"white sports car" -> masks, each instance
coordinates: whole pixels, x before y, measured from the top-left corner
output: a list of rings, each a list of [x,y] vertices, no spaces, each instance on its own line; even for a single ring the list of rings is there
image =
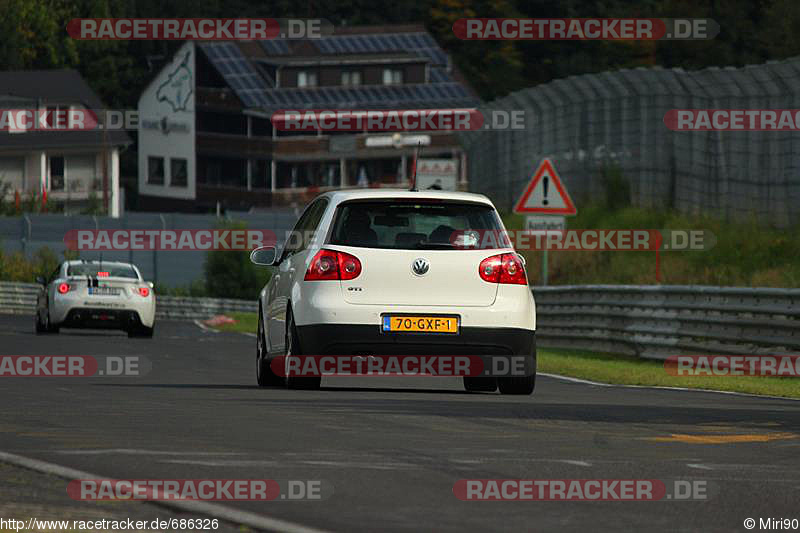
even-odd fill
[[[58,333],[60,327],[118,329],[126,331],[130,337],[153,337],[156,302],[152,284],[144,281],[138,268],[132,264],[117,262],[72,260],[63,262],[47,279],[38,277],[37,281],[43,286],[37,298],[37,308],[35,320],[37,333]]]
[[[272,247],[259,248],[250,253],[253,263],[274,267],[273,276],[260,293],[256,360],[257,380],[260,385],[280,384],[286,374],[275,373],[270,363],[275,356],[322,355],[464,355],[484,357],[492,369],[499,357],[525,361],[524,372],[511,375],[484,374],[463,378],[468,391],[496,391],[508,394],[530,394],[534,391],[536,369],[535,306],[522,259],[512,248],[501,244],[478,246],[455,242],[454,235],[506,231],[492,203],[487,197],[465,192],[380,190],[334,191],[319,196],[304,211],[280,254]],[[285,377],[289,388],[319,388],[320,377]]]

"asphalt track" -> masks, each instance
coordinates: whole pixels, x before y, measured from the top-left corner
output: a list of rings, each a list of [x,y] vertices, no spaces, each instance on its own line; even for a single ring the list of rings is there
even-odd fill
[[[268,478],[278,480],[325,480],[334,493],[321,501],[225,502],[227,507],[328,531],[616,531],[629,529],[660,531],[744,531],[744,518],[800,518],[800,402],[714,393],[599,386],[540,376],[534,396],[521,397],[465,393],[456,378],[325,378],[321,392],[258,389],[254,377],[254,338],[239,334],[206,332],[190,322],[159,322],[154,339],[129,339],[121,333],[67,330],[58,335],[35,336],[31,317],[0,315],[0,355],[144,355],[154,364],[150,374],[139,378],[0,378],[0,450],[111,478],[128,479]],[[455,481],[470,478],[581,479],[645,479],[705,481],[710,490],[708,500],[637,502],[562,501],[463,502],[452,494]],[[9,487],[9,468],[0,468],[0,486]],[[96,502],[74,502],[79,507],[97,512]]]

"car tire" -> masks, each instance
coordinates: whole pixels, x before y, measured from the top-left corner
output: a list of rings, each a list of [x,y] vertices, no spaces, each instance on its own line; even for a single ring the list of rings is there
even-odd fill
[[[139,326],[132,329],[128,330],[128,338],[152,338],[154,331],[154,327]]]
[[[55,325],[51,325],[49,317],[49,310],[46,316],[47,316],[47,320],[44,324],[44,331],[47,333],[54,334],[58,334],[60,329],[59,326]]]
[[[288,369],[288,362],[291,357],[302,354],[298,336],[291,309],[290,307],[287,311],[286,326],[286,335],[284,355],[286,364]],[[286,385],[288,389],[303,390],[318,390],[321,385],[321,376],[305,377],[295,377],[289,376],[287,371],[286,380]]]
[[[528,395],[532,394],[535,388],[535,382],[536,374],[534,373],[533,375],[527,376],[501,377],[497,378],[499,390],[501,394],[514,395]]]
[[[45,325],[41,322],[41,319],[39,314],[37,310],[37,312],[35,316],[35,331],[37,335],[40,335],[46,333],[46,329]]]
[[[463,382],[465,390],[471,392],[492,392],[496,391],[498,386],[496,377],[464,377]]]
[[[272,371],[270,361],[267,355],[266,344],[266,335],[263,326],[263,317],[260,307],[258,317],[257,339],[256,362],[256,375],[258,386],[263,387],[278,386],[283,385],[283,380]]]

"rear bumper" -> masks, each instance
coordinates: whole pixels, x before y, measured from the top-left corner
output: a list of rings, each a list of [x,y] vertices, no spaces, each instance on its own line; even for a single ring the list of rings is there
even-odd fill
[[[127,330],[139,327],[143,325],[141,318],[138,312],[134,310],[123,310],[100,308],[88,308],[73,308],[69,310],[65,319],[59,325],[64,327],[102,329],[116,329]]]
[[[513,368],[521,370],[523,375],[535,374],[536,357],[535,331],[521,328],[492,328],[462,327],[458,334],[398,333],[384,333],[376,325],[318,324],[297,326],[301,354],[309,355],[420,355],[479,356],[483,360],[486,375],[490,375],[490,369]]]
[[[119,320],[127,319],[128,316],[135,315],[141,325],[152,328],[155,320],[155,299],[152,295],[148,298],[141,298],[141,300],[108,298],[94,298],[76,294],[71,291],[65,295],[56,295],[48,310],[51,324],[67,327],[92,327],[120,329],[111,324],[120,316]],[[91,321],[97,325],[81,325],[84,320],[72,318],[76,312],[82,317],[87,315],[86,310],[114,317],[113,321],[97,319]]]

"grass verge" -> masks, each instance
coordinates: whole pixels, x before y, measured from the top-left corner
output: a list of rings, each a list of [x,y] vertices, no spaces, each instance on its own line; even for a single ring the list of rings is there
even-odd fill
[[[538,349],[538,368],[540,372],[556,374],[605,383],[629,385],[677,387],[736,392],[792,398],[800,398],[800,379],[796,378],[735,376],[727,377],[684,377],[672,376],[665,371],[662,361],[635,358],[606,353],[557,349]],[[227,324],[217,327],[221,331],[227,331],[243,333],[255,333],[257,328],[257,314],[241,312],[227,314],[238,321],[234,324]]]
[[[661,251],[660,257],[661,282],[665,284],[691,284],[721,286],[790,288],[800,286],[800,226],[782,230],[759,225],[755,221],[729,222],[707,216],[687,216],[674,211],[628,207],[613,209],[598,205],[581,206],[578,216],[567,219],[569,229],[645,229],[702,230],[712,232],[716,241],[710,249],[703,251]],[[549,253],[549,285],[578,284],[656,284],[655,251],[560,251],[554,250]],[[537,251],[522,251],[528,262],[528,276],[532,285],[540,285],[542,253]],[[525,217],[507,213],[503,218],[507,229],[522,229]]]
[[[793,398],[800,398],[800,379],[787,377],[721,376],[674,376],[667,373],[662,361],[642,359],[611,354],[571,350],[551,349],[539,349],[538,354],[538,368],[540,372],[557,374],[605,383],[629,385],[678,387],[735,392]]]

